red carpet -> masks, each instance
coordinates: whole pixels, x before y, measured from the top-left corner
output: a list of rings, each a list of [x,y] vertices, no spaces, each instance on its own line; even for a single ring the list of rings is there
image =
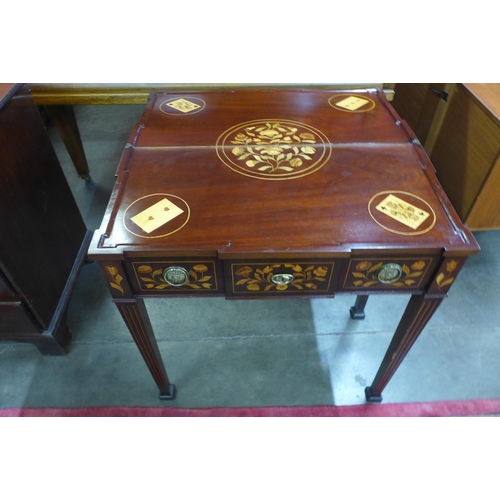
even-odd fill
[[[348,406],[294,406],[228,408],[201,408],[189,409],[145,407],[120,407],[60,408],[22,408],[0,409],[0,417],[435,417],[500,415],[500,399],[483,399],[479,400],[415,403],[382,404],[372,404]]]

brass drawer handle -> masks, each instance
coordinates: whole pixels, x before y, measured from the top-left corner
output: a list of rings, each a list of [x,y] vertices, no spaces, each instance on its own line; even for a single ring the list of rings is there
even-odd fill
[[[170,266],[163,272],[163,276],[166,282],[172,286],[182,286],[186,284],[189,279],[189,275],[186,269],[176,266]]]
[[[393,263],[389,263],[382,266],[377,275],[378,280],[383,284],[391,284],[397,281],[401,278],[402,274],[402,268],[397,264]]]
[[[271,280],[274,284],[279,285],[287,285],[291,283],[294,279],[294,276],[290,274],[276,274],[271,277]]]

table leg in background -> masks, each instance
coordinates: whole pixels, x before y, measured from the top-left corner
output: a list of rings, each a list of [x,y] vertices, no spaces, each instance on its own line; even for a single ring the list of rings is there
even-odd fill
[[[78,173],[84,180],[89,181],[90,177],[89,169],[84,149],[74,111],[73,106],[69,105],[51,105],[46,107],[47,111],[54,121],[56,127],[64,143],[74,165]]]
[[[368,299],[368,295],[358,295],[356,298],[355,304],[354,306],[350,308],[350,315],[352,319],[365,319],[365,316],[364,309],[366,305]]]

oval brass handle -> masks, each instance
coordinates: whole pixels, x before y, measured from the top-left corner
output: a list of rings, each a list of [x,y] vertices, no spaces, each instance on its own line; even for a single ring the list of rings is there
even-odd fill
[[[187,283],[189,279],[189,275],[186,269],[176,266],[170,266],[163,272],[163,276],[166,282],[172,286],[182,286]]]
[[[383,284],[391,284],[397,281],[401,278],[402,274],[402,268],[397,264],[393,263],[389,263],[382,266],[377,275],[379,281]]]
[[[290,274],[276,274],[271,277],[271,281],[275,284],[280,285],[290,284],[294,279],[294,276]]]

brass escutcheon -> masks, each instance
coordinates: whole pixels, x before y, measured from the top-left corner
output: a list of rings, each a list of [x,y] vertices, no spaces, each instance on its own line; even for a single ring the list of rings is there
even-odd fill
[[[181,286],[185,285],[188,281],[189,277],[187,270],[181,267],[172,266],[164,270],[163,276],[166,282],[172,286]]]
[[[391,284],[397,281],[401,278],[402,274],[402,268],[398,264],[392,263],[384,264],[377,275],[379,281],[383,284]]]
[[[285,285],[289,284],[294,280],[294,276],[290,274],[276,274],[271,277],[271,280],[274,284],[279,285]]]

